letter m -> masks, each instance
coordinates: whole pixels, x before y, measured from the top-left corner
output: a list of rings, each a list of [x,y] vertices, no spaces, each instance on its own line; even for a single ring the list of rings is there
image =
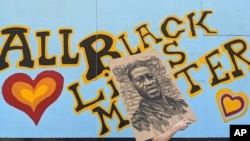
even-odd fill
[[[122,116],[119,110],[115,104],[115,101],[114,101],[111,106],[108,111],[110,112],[106,112],[103,108],[99,107],[94,108],[92,111],[93,113],[97,113],[100,121],[101,123],[100,127],[101,127],[99,134],[99,136],[103,136],[109,133],[110,132],[110,128],[107,124],[106,121],[106,117],[110,118],[108,119],[113,119],[115,114],[116,116],[117,114],[118,121],[119,119],[119,124],[117,126],[117,130],[119,130],[125,127],[129,124],[129,121]]]

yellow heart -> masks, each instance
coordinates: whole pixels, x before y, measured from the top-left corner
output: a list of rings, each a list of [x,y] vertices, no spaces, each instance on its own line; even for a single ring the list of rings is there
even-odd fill
[[[223,100],[223,104],[227,113],[229,113],[235,111],[236,111],[241,108],[242,104],[239,100],[233,100],[228,97],[225,97]]]
[[[40,103],[48,97],[52,95],[56,88],[56,82],[54,79],[50,78],[44,78],[38,82],[36,85],[34,89],[30,84],[23,82],[17,82],[13,84],[12,91],[13,95],[21,102],[29,106],[34,111],[39,103]]]
[[[33,91],[29,89],[24,88],[24,89],[21,90],[21,93],[22,97],[23,97],[31,103],[33,103],[34,99],[35,99],[44,94],[47,92],[48,88],[46,85],[41,85],[43,86],[39,86],[37,90]]]

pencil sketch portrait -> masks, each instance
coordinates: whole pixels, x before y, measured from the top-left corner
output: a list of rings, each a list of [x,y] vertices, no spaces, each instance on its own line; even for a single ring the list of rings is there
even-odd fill
[[[115,63],[116,65],[112,66],[111,69],[116,79],[119,84],[119,91],[125,104],[126,110],[130,118],[130,122],[134,129],[140,132],[153,132],[154,135],[157,135],[165,131],[172,125],[182,119],[188,114],[190,113],[189,107],[170,75],[167,71],[165,66],[161,59],[158,55],[147,53],[149,54],[142,55],[133,59],[125,59],[122,63],[120,62]]]

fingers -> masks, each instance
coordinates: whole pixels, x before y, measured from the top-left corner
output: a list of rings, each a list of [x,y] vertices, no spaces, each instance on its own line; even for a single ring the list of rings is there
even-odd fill
[[[185,126],[184,129],[186,129],[187,128],[190,123],[191,125],[191,121],[186,119],[185,117],[183,120]]]
[[[185,118],[184,117],[183,122],[187,124],[191,124],[192,122],[189,120]]]
[[[186,125],[187,123],[188,125],[192,123],[191,121],[186,121]]]

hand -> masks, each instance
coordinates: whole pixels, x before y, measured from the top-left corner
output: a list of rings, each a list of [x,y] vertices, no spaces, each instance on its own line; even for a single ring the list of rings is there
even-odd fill
[[[173,127],[174,128],[177,130],[183,130],[187,128],[190,123],[191,125],[191,121],[188,120],[184,118],[185,119],[183,119],[175,124]]]
[[[164,133],[158,136],[157,136],[152,139],[154,141],[169,141],[175,133],[179,130],[183,130],[188,127],[188,125],[192,122],[188,120],[184,118],[184,119],[181,120],[174,125],[168,130]]]

